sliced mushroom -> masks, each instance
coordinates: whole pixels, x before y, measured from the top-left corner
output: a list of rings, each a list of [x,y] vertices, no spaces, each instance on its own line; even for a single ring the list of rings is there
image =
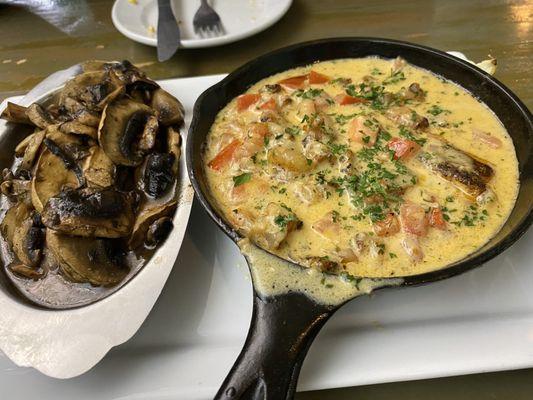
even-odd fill
[[[102,149],[100,146],[92,146],[89,150],[89,155],[85,160],[82,169],[88,186],[92,186],[104,188],[111,187],[115,183],[116,167]]]
[[[63,160],[59,157],[53,154],[49,149],[45,149],[40,156],[35,167],[31,185],[31,198],[33,205],[37,211],[41,212],[49,198],[55,196],[61,192],[63,188],[68,187],[74,188],[78,187],[79,183],[75,173],[71,170],[67,168]]]
[[[11,102],[7,102],[7,105],[4,111],[0,114],[0,118],[1,118],[9,122],[26,124],[28,125],[32,125],[32,123],[26,114],[27,108],[16,104]]]
[[[155,147],[156,140],[159,125],[157,117],[153,116],[149,116],[146,122],[146,124],[140,138],[139,143],[139,149],[144,152],[147,152]]]
[[[54,124],[51,118],[39,104],[33,102],[26,110],[26,114],[29,120],[40,129],[44,129],[48,126]]]
[[[92,239],[69,236],[60,234],[50,230],[46,230],[46,244],[56,259],[62,272],[71,280],[77,282],[87,282],[95,286],[112,286],[122,281],[129,271],[124,261],[122,252],[120,248],[120,244],[113,240],[107,239]]]
[[[116,79],[111,79],[107,71],[90,71],[79,75],[67,82],[61,93],[59,105],[67,104],[69,98],[84,105],[91,110],[100,110],[106,105],[124,93],[125,89]]]
[[[145,204],[139,211],[128,244],[130,248],[134,249],[142,245],[147,236],[147,232],[152,224],[156,221],[162,218],[171,216],[174,212],[177,206],[177,201],[173,200],[165,204],[156,206],[148,204]]]
[[[1,225],[1,231],[4,239],[8,244],[18,260],[9,266],[12,271],[20,275],[34,279],[42,277],[43,271],[38,272],[35,268],[39,265],[42,256],[43,234],[42,227],[39,216],[36,212],[32,210],[31,206],[25,203],[19,202],[8,210]]]
[[[12,179],[4,181],[0,185],[0,189],[1,193],[10,198],[14,199],[18,199],[22,201],[26,200],[31,189],[31,181],[27,180],[17,179]]]
[[[128,61],[124,59],[122,62],[108,63],[104,64],[104,69],[110,71],[111,75],[114,75],[119,81],[133,89],[148,90],[158,89],[159,85],[151,79],[147,78],[145,73],[140,70]]]
[[[28,279],[38,280],[42,278],[45,274],[44,270],[26,266],[26,265],[19,263],[14,263],[9,265],[9,269],[14,273]]]
[[[46,131],[42,130],[33,134],[27,144],[26,148],[25,148],[23,157],[18,169],[30,170],[35,162],[42,144],[45,137]]]
[[[178,101],[128,61],[109,63],[96,61],[83,64],[83,73],[70,80],[46,106],[35,103],[27,108],[10,103],[1,117],[10,121],[26,124],[25,131],[36,129],[17,145],[15,152],[18,157],[11,168],[5,170],[0,181],[0,191],[12,202],[0,226],[0,231],[13,253],[13,262],[6,267],[14,274],[29,279],[41,279],[57,265],[60,273],[72,281],[107,286],[118,284],[130,271],[123,246],[138,247],[144,243],[147,247],[155,246],[165,240],[172,228],[172,215],[178,203],[170,194],[179,168],[181,138],[177,126],[183,122],[183,107]],[[151,199],[146,199],[139,189],[145,189]]]
[[[61,106],[59,107],[63,107],[65,111],[71,114],[75,114],[78,113],[83,112],[86,110],[84,105],[82,104],[78,101],[70,97],[64,97],[61,102]]]
[[[13,251],[21,263],[29,267],[37,267],[39,264],[42,257],[42,249],[44,234],[38,213],[34,212],[23,220],[21,224],[15,228],[12,245],[13,247]]]
[[[19,156],[23,155],[29,143],[32,139],[36,132],[34,132],[25,137],[22,141],[19,142],[15,148],[15,156]]]
[[[175,178],[172,172],[175,158],[173,154],[167,153],[153,153],[146,157],[146,163],[143,176],[143,189],[150,197],[158,198],[164,195],[173,185]]]
[[[99,122],[100,122],[100,118],[99,116],[84,109],[82,109],[76,113],[73,120],[81,124],[91,127],[98,128]]]
[[[172,172],[174,176],[178,176],[179,165],[179,161],[181,154],[181,136],[178,130],[173,127],[167,127],[167,138],[168,152],[174,155],[174,159],[172,165]]]
[[[86,237],[93,237],[116,238],[127,236],[131,233],[134,222],[133,200],[123,193],[110,189],[99,190],[90,188],[76,190],[66,190],[56,196],[49,199],[43,210],[42,217],[44,225],[49,228],[67,234]]]
[[[48,150],[62,161],[67,169],[73,171],[77,178],[80,185],[84,185],[85,183],[84,177],[80,167],[77,162],[77,159],[85,157],[87,153],[85,153],[80,157],[79,151],[80,151],[79,147],[72,143],[66,145],[64,148],[60,146],[55,142],[48,138],[46,138],[42,141]]]
[[[18,202],[7,211],[5,216],[0,225],[0,230],[4,239],[11,245],[12,245],[15,232],[16,228],[22,224],[22,222],[30,216],[32,211],[32,207],[27,204],[22,202]]]
[[[64,133],[71,134],[88,136],[96,140],[98,139],[98,135],[97,128],[91,126],[85,125],[79,122],[75,121],[70,121],[62,123],[59,127],[59,130]]]
[[[99,143],[109,158],[117,165],[136,166],[142,162],[143,158],[143,153],[139,147],[139,140],[144,130],[147,120],[152,114],[151,108],[143,104],[127,99],[122,99],[111,103],[104,109],[98,132]]]
[[[160,123],[164,126],[181,124],[183,122],[184,112],[183,105],[173,96],[164,90],[160,88],[153,92],[151,106],[156,112]]]
[[[146,235],[146,244],[153,247],[164,241],[168,236],[170,232],[173,228],[172,218],[168,217],[162,217],[155,221],[149,228]]]

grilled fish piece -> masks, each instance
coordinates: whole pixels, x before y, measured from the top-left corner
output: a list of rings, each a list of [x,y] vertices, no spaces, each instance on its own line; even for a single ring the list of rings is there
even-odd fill
[[[431,140],[417,156],[417,159],[426,167],[443,178],[449,181],[466,194],[468,197],[475,198],[487,190],[487,183],[493,175],[494,171],[490,166],[474,158],[467,153],[460,150],[445,142],[437,140]]]

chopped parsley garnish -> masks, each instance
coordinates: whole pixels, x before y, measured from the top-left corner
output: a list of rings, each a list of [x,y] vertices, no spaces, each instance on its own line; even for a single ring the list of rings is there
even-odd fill
[[[350,192],[352,203],[361,210],[363,214],[369,218],[373,222],[379,221],[384,219],[386,214],[394,204],[401,202],[401,198],[394,194],[399,192],[400,188],[395,181],[399,175],[390,171],[380,163],[376,162],[369,162],[366,170],[357,176],[352,176],[345,182],[345,186]]]
[[[240,175],[238,175],[233,177],[234,187],[240,186],[241,185],[250,181],[252,174],[250,173],[244,173]]]
[[[274,219],[274,223],[279,226],[282,230],[286,229],[287,225],[291,222],[295,221],[299,221],[295,214],[291,213],[292,214],[282,215],[277,215]]]
[[[301,131],[300,130],[298,127],[294,126],[290,127],[286,127],[285,129],[285,133],[289,134],[291,136],[295,136],[299,135]]]
[[[436,116],[442,113],[446,113],[447,114],[451,113],[451,111],[444,109],[439,106],[435,104],[431,106],[431,108],[427,110],[427,112],[434,116]]]
[[[343,125],[358,115],[358,113],[356,113],[347,115],[341,114],[336,114],[335,116],[335,120],[339,125]]]
[[[349,272],[344,271],[340,273],[340,277],[347,282],[354,284],[354,287],[355,285],[357,289],[359,289],[359,285],[362,280],[362,278],[361,277],[357,277],[348,273]]]
[[[376,67],[371,70],[371,75],[375,76],[378,75],[383,75],[383,73]]]
[[[307,90],[306,91],[300,90],[295,93],[297,97],[301,97],[305,99],[312,99],[319,96],[323,93],[323,89],[313,88]]]
[[[346,89],[346,93],[351,96],[361,98],[370,101],[370,106],[377,110],[381,110],[385,108],[384,99],[384,86],[379,85],[375,85],[364,83],[360,83],[357,88],[354,84],[347,85]]]
[[[406,79],[404,73],[400,70],[398,71],[391,71],[391,72],[390,76],[383,80],[383,85],[393,84]]]
[[[422,138],[418,138],[413,135],[410,131],[405,128],[406,127],[401,126],[400,128],[399,135],[416,143],[421,146],[425,144],[426,140],[427,139]]]
[[[392,137],[389,132],[385,131],[386,130],[381,129],[378,134],[377,141],[381,140],[385,141],[389,141]]]
[[[373,160],[375,155],[376,155],[378,151],[379,150],[375,147],[371,148],[364,148],[360,150],[356,153],[357,157],[364,161],[371,161]]]
[[[351,79],[347,78],[339,77],[340,78],[336,78],[330,81],[331,84],[335,84],[346,85],[351,82]]]
[[[292,209],[285,204],[286,203],[281,203],[280,206],[290,212],[292,212]]]
[[[346,152],[347,148],[347,145],[330,142],[328,145],[333,155],[340,155]]]
[[[481,222],[485,221],[488,217],[488,210],[484,209],[480,211],[476,205],[471,205],[466,209],[464,214],[460,220],[451,221],[452,224],[459,226],[474,226]],[[456,211],[454,210],[449,210],[449,212]]]

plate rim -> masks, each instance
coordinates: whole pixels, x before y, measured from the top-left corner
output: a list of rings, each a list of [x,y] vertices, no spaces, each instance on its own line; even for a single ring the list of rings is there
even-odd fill
[[[239,33],[204,39],[187,39],[181,40],[181,48],[199,48],[214,47],[232,43],[252,36],[267,29],[276,23],[287,13],[294,0],[283,0],[285,3],[278,13],[271,18],[249,30]],[[123,2],[127,2],[127,0],[115,0],[112,7],[111,16],[113,24],[118,31],[128,38],[139,43],[154,47],[157,47],[157,38],[139,34],[130,30],[122,23],[119,13],[119,8]]]

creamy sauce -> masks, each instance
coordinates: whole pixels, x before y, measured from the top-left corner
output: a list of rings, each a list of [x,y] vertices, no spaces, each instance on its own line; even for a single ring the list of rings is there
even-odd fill
[[[241,250],[249,262],[255,289],[264,296],[273,296],[289,292],[299,292],[307,295],[318,303],[332,306],[341,304],[356,297],[369,294],[374,290],[386,286],[399,286],[404,280],[400,278],[389,278],[385,279],[375,278],[360,278],[352,280],[340,279],[336,275],[324,274],[313,268],[304,268],[278,258],[259,248],[245,238],[238,243]]]
[[[413,275],[435,270],[462,259],[481,247],[497,233],[511,212],[518,192],[518,165],[512,141],[502,124],[492,112],[462,87],[422,69],[390,60],[367,58],[329,61],[287,71],[262,80],[246,91],[256,97],[234,99],[219,114],[209,133],[204,159],[210,192],[226,219],[244,235],[260,246],[281,257],[299,264],[350,277],[384,277]],[[275,282],[275,291],[284,286],[306,286],[285,269],[282,278],[274,276],[282,270],[278,263],[262,272],[255,282]],[[417,144],[404,154],[391,144],[395,142]],[[276,85],[288,78],[305,76],[305,82]],[[423,211],[413,223],[407,205]],[[445,177],[450,165],[457,167],[455,179]],[[391,220],[391,231],[383,233],[378,227]],[[319,73],[319,83],[309,82],[311,71]],[[342,287],[335,287],[341,297],[349,295]],[[330,291],[321,288],[316,295],[321,298]],[[479,165],[490,172],[484,177]],[[314,279],[313,271],[305,276]],[[407,109],[410,115],[401,115]]]

